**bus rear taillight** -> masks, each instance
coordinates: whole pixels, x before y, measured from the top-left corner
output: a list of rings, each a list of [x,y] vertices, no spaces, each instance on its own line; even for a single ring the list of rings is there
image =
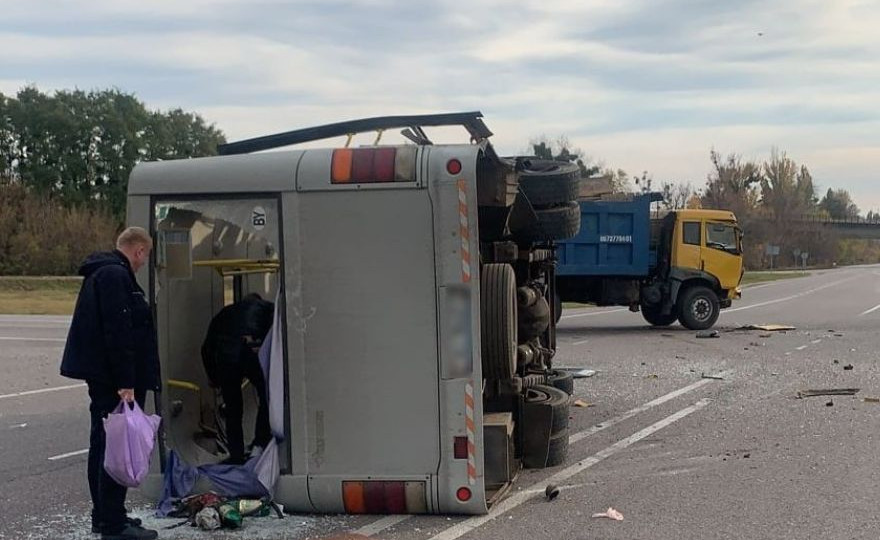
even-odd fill
[[[331,168],[331,184],[365,183],[415,182],[415,173],[416,151],[415,147],[379,147],[375,148],[358,148],[354,149],[344,148],[333,150]]]
[[[343,500],[346,513],[357,514],[421,514],[427,512],[427,502],[424,482],[384,481],[344,481],[342,485],[343,491]]]

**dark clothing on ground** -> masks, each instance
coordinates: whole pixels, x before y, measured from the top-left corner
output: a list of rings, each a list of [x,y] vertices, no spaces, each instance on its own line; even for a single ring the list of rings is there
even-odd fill
[[[90,444],[88,456],[88,477],[90,493],[93,502],[92,517],[92,525],[100,525],[101,531],[110,534],[118,533],[127,525],[125,503],[127,488],[116,483],[106,472],[103,466],[106,442],[103,421],[118,405],[120,401],[117,388],[101,383],[90,382],[88,388],[91,401],[90,407],[91,419]],[[137,403],[143,408],[146,394],[139,390],[135,396]]]
[[[120,403],[119,389],[134,389],[136,399],[143,407],[146,390],[158,390],[160,386],[160,372],[157,339],[150,307],[143,290],[136,281],[129,261],[121,251],[92,253],[78,270],[84,278],[77,300],[61,364],[61,375],[71,378],[85,380],[89,388],[91,424],[88,470],[89,486],[93,504],[92,519],[94,524],[100,524],[103,534],[116,534],[127,526],[124,506],[127,489],[114,481],[104,470],[105,434],[102,420]]]
[[[259,400],[254,444],[263,447],[271,440],[266,384],[255,348],[259,347],[272,325],[274,305],[254,295],[249,295],[240,301],[225,307],[212,319],[202,349],[202,357],[206,372],[213,386],[219,387],[226,407],[226,431],[231,463],[243,463],[245,459],[244,435],[242,426],[243,414],[243,404],[241,384],[244,379],[249,380],[257,392]]]
[[[77,301],[68,335],[61,366],[61,374],[66,377],[109,384],[118,388],[133,388],[145,390],[158,390],[160,382],[157,340],[151,310],[143,289],[137,283],[128,260],[123,253],[116,250],[112,252],[98,252],[89,256],[78,271],[84,279]]]

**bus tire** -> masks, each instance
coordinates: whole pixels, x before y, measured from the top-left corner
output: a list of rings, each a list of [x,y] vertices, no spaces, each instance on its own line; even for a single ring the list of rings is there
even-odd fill
[[[524,239],[534,242],[545,242],[553,240],[563,240],[571,238],[577,235],[580,229],[580,207],[577,202],[573,201],[563,205],[547,208],[535,209],[537,220],[529,226],[523,229],[520,233]]]
[[[546,464],[546,467],[551,467],[563,464],[567,459],[569,444],[569,430],[566,429],[550,437],[549,448]]]
[[[525,168],[518,175],[520,189],[533,206],[543,206],[566,203],[577,199],[580,188],[580,170],[578,164],[561,161],[535,159],[524,161]]]
[[[515,375],[517,356],[517,308],[515,275],[512,267],[508,264],[487,264],[482,267],[481,276],[481,349],[483,378],[501,380],[511,379]]]
[[[547,385],[557,388],[565,392],[570,396],[573,394],[574,386],[574,378],[572,373],[570,372],[558,370],[553,370],[547,377]]]

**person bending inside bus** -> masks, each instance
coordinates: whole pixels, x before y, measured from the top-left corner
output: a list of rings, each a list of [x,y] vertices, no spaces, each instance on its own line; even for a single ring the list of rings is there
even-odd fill
[[[274,304],[264,300],[257,294],[249,294],[239,301],[224,307],[211,321],[201,351],[204,367],[213,387],[219,387],[225,406],[226,429],[229,457],[223,462],[230,464],[243,464],[246,460],[242,422],[243,412],[242,381],[246,379],[253,385],[258,394],[259,404],[252,447],[265,447],[271,439],[266,383],[259,361],[258,352],[272,324],[274,309]]]

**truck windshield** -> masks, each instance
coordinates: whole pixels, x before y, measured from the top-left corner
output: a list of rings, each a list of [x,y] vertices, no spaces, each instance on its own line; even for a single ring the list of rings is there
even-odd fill
[[[729,253],[736,254],[740,253],[739,245],[736,228],[734,224],[714,223],[707,223],[706,246],[712,248],[722,250]]]

